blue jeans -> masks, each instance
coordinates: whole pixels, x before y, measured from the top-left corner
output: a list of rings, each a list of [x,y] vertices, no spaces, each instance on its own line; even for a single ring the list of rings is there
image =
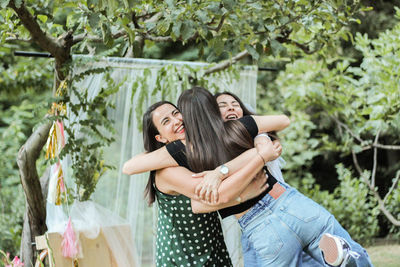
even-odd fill
[[[241,239],[243,253],[244,267],[255,267],[262,266],[262,261],[258,256],[256,251],[252,246],[252,245],[246,237],[247,236],[243,235],[242,234]],[[318,261],[313,258],[308,254],[303,251],[301,257],[301,266],[306,267],[321,267],[325,266]]]
[[[255,266],[259,267],[266,266],[328,266],[324,261],[321,251],[318,247],[319,241],[324,233],[329,233],[341,237],[346,240],[350,247],[353,255],[345,262],[344,266],[373,266],[365,249],[353,240],[347,232],[329,212],[317,203],[300,193],[295,189],[285,184],[280,184],[287,189],[279,198],[275,200],[268,194],[239,219],[239,224],[242,230],[242,243],[244,254],[245,267]],[[313,260],[308,257],[304,258],[304,252],[308,254]]]

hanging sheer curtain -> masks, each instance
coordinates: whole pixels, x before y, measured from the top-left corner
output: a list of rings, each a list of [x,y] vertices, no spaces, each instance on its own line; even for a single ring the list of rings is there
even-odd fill
[[[143,193],[148,177],[148,173],[129,176],[122,174],[121,170],[124,162],[133,155],[143,152],[142,134],[139,130],[141,123],[141,119],[136,117],[135,108],[143,102],[145,108],[161,99],[161,93],[151,94],[156,86],[156,80],[162,67],[170,64],[180,69],[184,65],[194,68],[204,68],[209,65],[203,63],[140,59],[112,58],[105,58],[93,64],[98,67],[110,67],[109,72],[116,84],[121,83],[118,93],[112,97],[116,108],[110,111],[110,117],[114,122],[116,131],[115,142],[109,147],[105,149],[104,154],[107,164],[116,166],[115,170],[109,170],[102,176],[92,197],[95,202],[124,218],[129,222],[135,244],[139,266],[154,266],[156,222],[156,204],[149,208],[143,197]],[[218,91],[230,91],[236,94],[245,102],[255,107],[256,99],[257,68],[253,66],[243,66],[240,71],[240,76],[238,80],[220,75],[209,75],[208,79],[218,87]],[[236,221],[233,217],[224,219],[223,224],[226,243],[235,266],[242,266],[240,239],[240,231]],[[88,98],[97,94],[105,82],[105,72],[88,76],[77,84],[80,88],[89,90]],[[175,103],[182,90],[180,82],[176,78],[176,86],[165,98]],[[144,71],[150,72],[151,77],[147,79],[147,88],[143,88],[137,81],[145,76]],[[74,73],[77,73],[93,66],[77,66]],[[78,56],[82,59],[86,57]]]

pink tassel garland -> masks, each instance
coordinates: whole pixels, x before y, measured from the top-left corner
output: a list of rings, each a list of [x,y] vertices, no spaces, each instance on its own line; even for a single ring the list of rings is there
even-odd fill
[[[60,151],[65,145],[65,140],[64,131],[63,122],[59,120],[56,121],[56,122],[58,126],[58,129],[60,133],[59,139],[59,143],[61,147],[60,146]]]
[[[62,248],[62,253],[64,257],[71,258],[71,259],[75,258],[78,254],[78,244],[75,233],[72,227],[72,225],[71,218],[69,218],[67,225],[67,226],[63,235]]]

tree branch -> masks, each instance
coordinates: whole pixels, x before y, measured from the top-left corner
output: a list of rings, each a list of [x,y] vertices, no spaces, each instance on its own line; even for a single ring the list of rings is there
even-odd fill
[[[21,258],[26,264],[28,263],[35,262],[36,258],[33,256],[35,255],[33,247],[33,240],[35,240],[35,235],[32,235],[28,213],[29,210],[27,201],[25,201],[25,207],[24,220],[21,238],[20,250],[20,254]],[[50,166],[45,171],[43,175],[40,179],[41,189],[42,194],[44,199],[48,198],[47,197],[50,174]],[[27,266],[32,266],[28,264]]]
[[[392,192],[396,186],[400,177],[400,169],[398,172],[397,170],[396,176],[393,183],[391,187],[385,196],[383,202],[387,202],[386,201],[388,197]]]
[[[215,28],[209,27],[207,28],[210,30],[216,31],[217,32],[222,28],[224,21],[226,17],[226,14],[224,14],[221,18],[220,22],[219,23]]]
[[[102,42],[103,40],[103,38],[98,36],[91,35],[87,35],[87,33],[82,33],[84,34],[80,34],[73,37],[72,44],[74,45],[86,39],[92,42]],[[120,37],[125,36],[128,34],[123,30],[121,30],[111,35],[112,39],[116,39]]]
[[[363,147],[363,150],[367,150],[373,148],[371,147],[378,148],[388,150],[400,150],[400,146],[396,145],[385,145],[377,143],[376,144],[374,143],[375,144]]]
[[[350,128],[345,124],[340,121],[335,117],[331,115],[331,117],[339,126],[343,127],[346,131],[350,133],[350,135],[354,137],[355,139],[361,143],[363,143],[363,140],[352,132]]]
[[[38,159],[41,150],[45,144],[51,127],[51,121],[37,128],[36,130],[29,138],[19,151],[17,159],[17,163],[19,167],[21,183],[25,193],[27,203],[28,215],[31,228],[32,236],[40,235],[43,234],[46,229],[45,221],[46,217],[46,213],[43,196],[41,193],[41,187],[36,167],[36,160]]]
[[[8,37],[4,40],[7,42],[11,42],[15,41],[26,42],[30,43],[34,41],[33,40],[32,38],[26,39],[21,38],[17,37]]]
[[[9,3],[9,7],[10,7],[15,11],[22,23],[25,27],[30,33],[33,41],[37,43],[42,49],[51,53],[55,57],[57,53],[58,49],[58,45],[56,40],[52,37],[47,35],[40,27],[38,23],[26,7],[23,1],[18,9],[15,4],[15,0],[11,0]]]
[[[166,42],[173,41],[172,37],[168,36],[153,36],[148,33],[143,33],[142,35],[144,39],[145,39],[157,42]]]
[[[387,145],[381,144],[376,141],[371,145],[366,146],[362,147],[363,152],[364,151],[373,148],[378,148],[388,150],[400,150],[400,146],[398,145]],[[331,115],[330,117],[341,127],[343,127],[346,131],[350,133],[351,136],[357,140],[361,144],[365,142],[365,140],[363,140],[359,137],[354,134],[347,125],[338,120],[337,118]]]
[[[371,177],[371,184],[375,189],[375,181],[377,165],[377,149],[378,148],[374,147],[373,162],[373,167]],[[379,138],[380,132],[380,130],[378,130],[378,132],[375,138],[374,143],[375,144],[377,143]]]
[[[313,49],[315,50],[309,50],[311,49],[307,46],[303,44],[301,44],[295,41],[291,40],[290,39],[290,43],[294,44],[295,45],[300,48],[303,52],[309,55],[310,55],[320,50],[324,47],[324,42],[321,47],[317,48]]]
[[[358,161],[356,155],[354,151],[352,151],[353,159],[353,161],[355,165],[358,172],[359,172],[360,176],[373,194],[375,199],[378,201],[378,207],[386,217],[392,224],[396,226],[400,226],[400,220],[398,220],[386,209],[385,204],[376,190],[374,186],[362,175],[362,171],[358,163]]]
[[[352,155],[354,166],[355,164],[356,169],[360,176],[362,175],[362,170],[358,162],[357,156],[355,152],[353,151],[352,150]]]
[[[400,226],[400,220],[398,220],[387,210],[383,201],[380,197],[378,193],[375,191],[373,191],[375,197],[378,201],[379,208],[390,222],[394,225],[396,226]]]
[[[18,16],[20,20],[25,27],[30,33],[33,41],[37,44],[44,50],[48,52],[55,58],[56,62],[56,71],[61,80],[65,78],[65,74],[61,70],[65,62],[70,59],[70,49],[72,45],[72,32],[70,31],[65,33],[56,39],[50,36],[44,31],[40,27],[37,21],[22,2],[19,7],[16,6],[14,0],[10,0],[8,6],[14,10]]]
[[[309,55],[314,53],[322,49],[324,45],[323,43],[322,46],[313,50],[309,50],[311,49],[306,45],[308,44],[302,44],[293,40],[290,39],[289,36],[291,32],[292,31],[284,31],[282,32],[283,36],[281,37],[276,38],[277,41],[281,43],[293,44],[294,45],[301,49],[303,52]]]
[[[229,60],[227,60],[216,65],[206,70],[207,71],[203,74],[206,75],[208,75],[212,73],[220,71],[229,67],[234,64],[238,61],[249,55],[249,52],[246,50],[241,52]]]

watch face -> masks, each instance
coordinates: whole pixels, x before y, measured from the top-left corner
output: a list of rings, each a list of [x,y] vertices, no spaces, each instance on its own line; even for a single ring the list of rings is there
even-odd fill
[[[227,166],[223,165],[221,165],[220,172],[225,175],[228,174],[229,170]]]

